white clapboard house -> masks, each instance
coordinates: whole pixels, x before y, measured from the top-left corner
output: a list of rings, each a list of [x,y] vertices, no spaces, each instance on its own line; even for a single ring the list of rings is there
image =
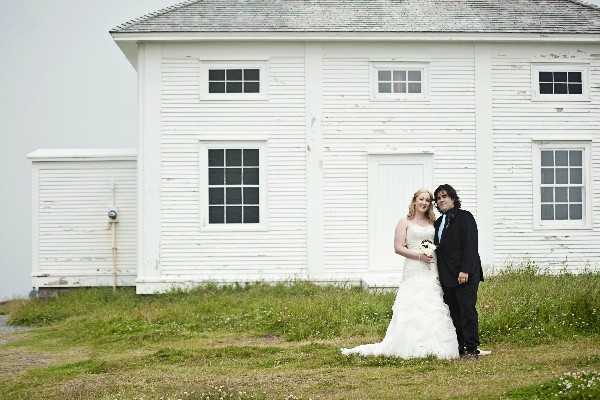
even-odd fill
[[[480,251],[486,271],[496,271],[508,264],[532,261],[550,271],[600,269],[600,9],[575,0],[192,0],[127,22],[110,33],[139,74],[139,145],[137,158],[137,229],[137,275],[134,280],[139,293],[152,293],[208,281],[220,282],[305,279],[323,282],[365,282],[371,285],[396,285],[404,262],[393,250],[394,227],[406,213],[411,194],[417,189],[451,183],[478,222]],[[42,265],[41,254],[34,274],[47,272],[56,283],[54,265]],[[78,273],[76,264],[63,270]]]

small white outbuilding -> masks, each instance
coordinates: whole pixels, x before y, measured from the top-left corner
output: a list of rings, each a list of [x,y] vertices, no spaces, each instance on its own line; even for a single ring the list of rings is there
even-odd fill
[[[45,288],[89,286],[135,285],[136,272],[137,178],[135,149],[46,149],[35,151],[27,156],[32,162],[33,177],[32,238],[33,257],[32,280],[33,287]]]

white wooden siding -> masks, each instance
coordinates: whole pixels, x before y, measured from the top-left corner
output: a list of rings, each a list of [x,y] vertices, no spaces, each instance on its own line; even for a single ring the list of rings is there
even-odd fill
[[[336,277],[364,276],[368,269],[369,257],[367,152],[399,153],[432,151],[434,155],[433,191],[438,184],[451,183],[459,192],[465,208],[476,214],[474,67],[473,55],[461,47],[445,46],[442,52],[437,45],[420,47],[417,54],[410,49],[391,45],[360,58],[325,58],[323,74],[324,211],[325,249],[325,273]],[[380,62],[382,49],[384,54],[399,54],[411,61],[428,62],[430,74],[430,101],[369,101],[369,60],[375,58]],[[403,217],[410,201],[410,197],[395,206]],[[393,246],[393,229],[389,234],[389,245]],[[452,52],[457,54],[453,59],[445,55]],[[404,61],[400,56],[396,61]]]
[[[134,285],[136,273],[136,239],[137,211],[136,188],[136,161],[44,161],[38,162],[34,161],[33,213],[34,267],[33,286],[87,286],[112,285],[112,228],[107,215],[113,205],[112,186],[114,181],[115,195],[114,205],[118,208],[118,222],[116,226],[116,264],[118,285]]]
[[[510,264],[518,264],[524,261],[533,261],[541,267],[556,272],[565,269],[575,272],[587,269],[600,269],[600,227],[600,204],[598,200],[600,193],[600,149],[598,143],[600,120],[600,94],[598,89],[600,81],[600,64],[597,59],[598,47],[575,45],[569,47],[558,45],[550,49],[529,45],[516,45],[509,48],[498,45],[493,51],[492,79],[493,83],[494,169],[494,181],[496,189],[494,198],[495,216],[494,232],[495,252],[494,264],[498,270]],[[533,177],[532,140],[573,140],[582,138],[592,140],[591,152],[592,170],[586,170],[586,174],[592,174],[592,187],[585,188],[592,191],[592,229],[535,229],[533,208],[540,206],[533,203],[533,191],[540,189],[534,186]],[[591,101],[573,102],[540,102],[531,100],[531,60],[586,62],[590,62]]]
[[[264,279],[287,279],[306,276],[306,202],[304,88],[303,58],[290,56],[268,57],[268,101],[233,101],[199,100],[199,63],[204,58],[211,61],[221,61],[212,54],[199,53],[192,57],[187,57],[185,51],[171,49],[166,52],[185,53],[180,56],[163,56],[162,68],[161,213],[161,278],[166,282],[215,280],[236,281],[248,281]],[[267,175],[268,201],[260,207],[267,207],[268,231],[228,231],[218,232],[200,229],[199,217],[201,204],[199,194],[199,174],[208,172],[198,170],[200,141],[226,141],[263,140],[267,142]],[[188,54],[198,53],[199,48],[187,48]]]

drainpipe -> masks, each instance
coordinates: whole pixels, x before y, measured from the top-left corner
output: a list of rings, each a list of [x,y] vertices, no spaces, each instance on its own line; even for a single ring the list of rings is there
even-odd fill
[[[109,209],[108,216],[110,225],[112,233],[112,271],[113,291],[116,291],[117,272],[116,265],[116,255],[117,251],[116,240],[116,228],[118,221],[118,213],[117,209],[115,205],[115,182],[111,180],[111,192],[112,202],[113,206]]]

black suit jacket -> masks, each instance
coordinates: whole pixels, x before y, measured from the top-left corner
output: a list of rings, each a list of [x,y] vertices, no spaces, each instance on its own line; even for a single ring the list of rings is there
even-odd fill
[[[444,286],[449,287],[454,287],[459,286],[458,281],[459,272],[464,272],[469,274],[469,278],[467,284],[473,284],[483,280],[483,274],[480,257],[478,251],[478,232],[476,222],[472,214],[465,210],[454,208],[447,212],[446,227],[442,233],[441,243],[438,239],[438,233],[442,217],[441,215],[435,222],[435,233],[434,242],[437,247],[436,252],[440,283]]]

